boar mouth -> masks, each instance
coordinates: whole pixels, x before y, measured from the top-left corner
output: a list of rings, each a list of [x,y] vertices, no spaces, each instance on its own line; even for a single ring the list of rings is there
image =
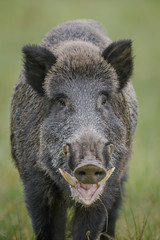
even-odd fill
[[[109,178],[115,169],[114,167],[107,171],[106,177],[99,182],[95,184],[86,184],[79,182],[76,178],[71,176],[70,174],[63,170],[59,168],[59,170],[64,179],[69,183],[71,189],[72,197],[73,197],[75,201],[79,202],[86,206],[90,206],[93,203],[99,198],[103,191],[103,188],[106,182]]]

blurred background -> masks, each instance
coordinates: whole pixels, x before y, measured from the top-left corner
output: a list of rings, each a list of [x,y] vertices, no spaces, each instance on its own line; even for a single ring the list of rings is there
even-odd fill
[[[122,39],[133,39],[133,53],[135,57],[135,62],[134,73],[132,79],[137,95],[139,103],[139,122],[134,140],[133,153],[130,165],[129,180],[126,185],[127,195],[124,199],[123,206],[120,212],[120,217],[117,224],[116,239],[145,239],[156,240],[160,239],[160,81],[159,77],[160,73],[160,0],[123,0],[119,1],[111,0],[83,0],[79,1],[73,0],[44,0],[46,1],[38,0],[0,0],[0,240],[5,239],[27,240],[34,239],[30,221],[25,208],[23,197],[23,190],[18,173],[13,164],[10,153],[9,131],[10,105],[13,88],[17,81],[23,65],[21,52],[22,46],[28,43],[39,44],[47,32],[57,25],[65,21],[83,18],[92,19],[96,20],[102,23],[107,32],[109,37],[114,41]]]

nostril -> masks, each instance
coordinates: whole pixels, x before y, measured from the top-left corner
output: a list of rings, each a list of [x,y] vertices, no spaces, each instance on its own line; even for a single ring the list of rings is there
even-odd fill
[[[83,177],[84,176],[86,175],[86,172],[82,171],[80,171],[79,170],[78,175]]]
[[[96,171],[94,174],[94,176],[97,181],[98,182],[103,179],[106,175],[106,172],[104,171]]]
[[[105,174],[102,172],[95,172],[95,176],[99,177]]]

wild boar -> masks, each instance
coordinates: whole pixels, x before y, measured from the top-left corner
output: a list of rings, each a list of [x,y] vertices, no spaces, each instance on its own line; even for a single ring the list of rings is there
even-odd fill
[[[100,24],[92,20],[77,20],[62,24],[49,32],[40,45],[27,45],[23,47],[24,61],[24,67],[14,91],[11,106],[11,135],[12,155],[24,186],[25,202],[32,221],[33,227],[37,240],[65,240],[66,212],[67,208],[74,206],[74,213],[72,227],[72,236],[74,240],[83,240],[87,239],[94,240],[101,234],[100,239],[108,239],[108,236],[114,237],[118,210],[121,203],[121,189],[126,179],[133,138],[138,118],[138,106],[136,96],[130,79],[133,69],[132,44],[131,40],[121,40],[113,43],[106,35],[104,30]]]

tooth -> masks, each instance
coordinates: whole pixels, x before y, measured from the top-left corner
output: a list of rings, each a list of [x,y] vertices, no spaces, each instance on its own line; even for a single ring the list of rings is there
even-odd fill
[[[105,185],[104,184],[109,178],[115,169],[115,167],[111,168],[111,169],[107,171],[107,173],[106,177],[99,182],[98,183],[101,187],[101,185]]]
[[[59,170],[64,179],[73,187],[75,186],[75,182],[77,182],[75,180],[70,174],[63,170],[59,168]]]

